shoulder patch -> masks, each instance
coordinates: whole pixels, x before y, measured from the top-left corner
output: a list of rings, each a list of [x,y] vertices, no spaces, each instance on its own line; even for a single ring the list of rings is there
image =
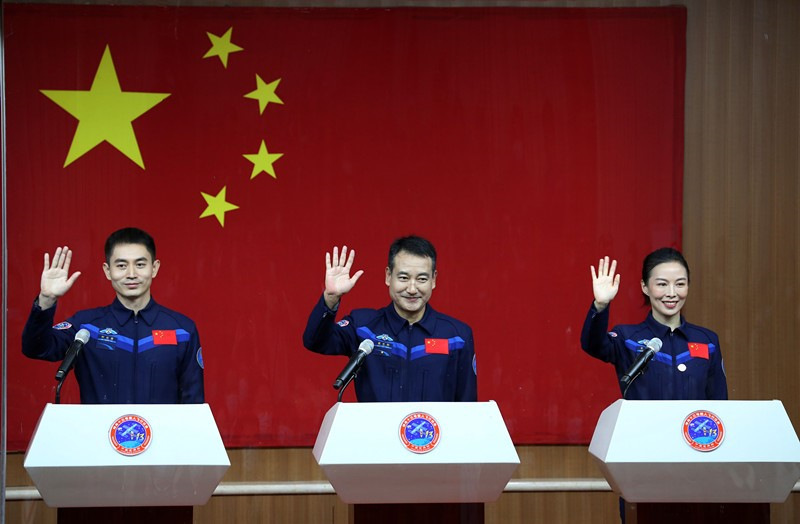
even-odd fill
[[[202,370],[203,368],[204,370],[204,363],[202,355],[202,348],[198,348],[196,355],[196,358],[198,363]]]
[[[342,320],[336,323],[340,327],[345,327],[349,325],[349,321],[345,319]]]
[[[61,330],[65,330],[71,328],[72,324],[68,322],[64,321],[53,326],[53,329]]]
[[[612,331],[608,332],[608,334],[610,337],[615,338],[618,336],[616,332]]]

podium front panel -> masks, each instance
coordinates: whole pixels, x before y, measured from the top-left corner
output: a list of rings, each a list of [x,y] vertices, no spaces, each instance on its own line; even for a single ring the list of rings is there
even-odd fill
[[[48,505],[54,507],[162,506],[201,505],[206,503],[230,464],[213,416],[207,404],[168,405],[60,405],[48,404],[41,416],[26,454],[24,466]],[[112,426],[126,415],[133,415],[146,421],[149,441],[143,450],[127,449],[113,441]]]
[[[496,403],[492,402],[447,403],[443,402],[413,403],[338,403],[329,410],[324,419],[313,453],[340,498],[346,503],[463,502],[484,502],[497,500],[519,463],[519,459]],[[425,413],[436,421],[438,441],[430,451],[419,453],[411,451],[400,436],[400,427],[404,420],[415,413]]]
[[[781,401],[633,401],[617,400],[601,414],[588,451],[595,457],[611,487],[630,502],[784,502],[800,476],[800,443]],[[685,423],[695,415],[709,414],[720,421],[714,435],[722,438],[697,442],[685,435]]]

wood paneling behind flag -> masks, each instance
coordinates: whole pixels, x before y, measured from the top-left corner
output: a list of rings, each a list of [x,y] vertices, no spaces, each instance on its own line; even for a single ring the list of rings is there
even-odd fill
[[[589,265],[607,253],[619,259],[623,288],[613,307],[612,322],[639,322],[645,315],[638,284],[641,258],[655,247],[680,244],[682,207],[683,99],[686,12],[681,7],[606,9],[491,8],[322,9],[5,5],[9,310],[9,449],[24,449],[44,404],[53,400],[53,364],[24,359],[19,350],[20,332],[37,292],[43,253],[65,244],[74,249],[73,269],[84,273],[58,306],[57,322],[79,309],[111,303],[113,294],[101,271],[103,241],[112,230],[133,224],[154,235],[162,268],[152,288],[156,300],[193,318],[199,325],[206,371],[206,394],[227,446],[303,446],[312,444],[324,413],[337,400],[331,382],[346,360],[313,354],[302,348],[301,335],[308,313],[323,289],[325,251],[343,243],[357,250],[355,266],[367,271],[340,308],[379,307],[390,302],[383,279],[388,246],[395,237],[414,233],[430,238],[439,250],[439,276],[431,304],[474,327],[480,400],[496,399],[516,443],[585,443],[602,409],[620,395],[612,368],[581,352],[578,335],[592,297]],[[63,402],[78,401],[71,381]]]

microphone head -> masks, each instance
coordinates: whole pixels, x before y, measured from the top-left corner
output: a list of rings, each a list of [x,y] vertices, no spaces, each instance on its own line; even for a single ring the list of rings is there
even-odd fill
[[[661,339],[656,337],[651,339],[647,342],[646,347],[653,350],[655,353],[659,352],[663,344]]]
[[[372,340],[366,339],[359,344],[358,351],[364,352],[366,354],[364,355],[369,355],[373,349],[374,348],[374,344]]]
[[[90,340],[90,333],[87,329],[83,328],[78,331],[75,337],[75,340],[78,340],[85,344]]]

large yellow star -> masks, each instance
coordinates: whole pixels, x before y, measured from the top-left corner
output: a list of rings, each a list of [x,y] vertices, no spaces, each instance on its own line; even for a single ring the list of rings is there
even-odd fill
[[[256,75],[256,80],[257,86],[256,90],[244,95],[244,97],[258,100],[259,104],[259,112],[262,114],[268,103],[271,102],[283,104],[283,101],[279,98],[275,92],[281,80],[280,78],[268,84],[263,81],[259,75]]]
[[[126,92],[121,90],[109,48],[107,45],[89,91],[41,90],[42,93],[66,111],[79,120],[64,166],[65,167],[105,141],[117,149],[143,169],[144,165],[133,128],[132,122],[171,94],[168,93]]]
[[[244,50],[231,42],[232,30],[232,26],[221,36],[217,36],[207,31],[207,35],[211,41],[212,46],[203,57],[204,59],[209,57],[218,56],[222,63],[224,68],[227,68],[228,54]]]
[[[214,215],[217,219],[222,227],[224,227],[225,213],[239,208],[240,207],[226,201],[226,186],[224,186],[216,196],[214,196],[201,192],[201,194],[208,205],[199,218],[202,218]]]
[[[262,140],[258,153],[254,154],[244,154],[243,156],[248,160],[254,164],[252,170],[250,179],[252,179],[262,172],[266,172],[274,178],[277,178],[272,164],[284,155],[281,153],[269,153],[264,141]]]

